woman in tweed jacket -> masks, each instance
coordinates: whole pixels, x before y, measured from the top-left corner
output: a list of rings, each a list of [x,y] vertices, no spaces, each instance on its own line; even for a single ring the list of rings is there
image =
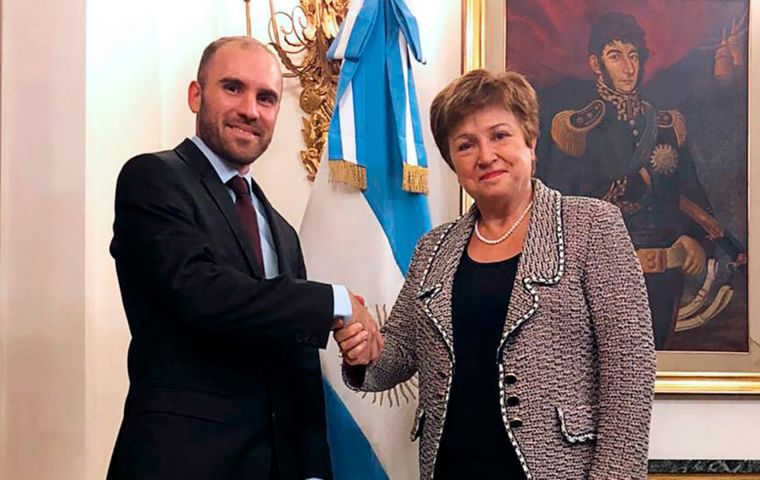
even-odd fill
[[[420,438],[420,472],[422,478],[511,478],[571,480],[580,479],[616,480],[645,478],[655,365],[651,320],[642,273],[618,209],[596,199],[563,196],[533,178],[538,124],[538,107],[535,92],[521,75],[510,72],[495,75],[478,69],[454,81],[437,96],[431,107],[431,123],[438,148],[466,191],[475,199],[475,206],[463,217],[434,229],[418,242],[405,284],[384,328],[385,348],[376,363],[369,364],[368,346],[359,324],[335,333],[344,356],[344,380],[352,389],[382,392],[419,374],[420,400],[412,431],[412,439]]]

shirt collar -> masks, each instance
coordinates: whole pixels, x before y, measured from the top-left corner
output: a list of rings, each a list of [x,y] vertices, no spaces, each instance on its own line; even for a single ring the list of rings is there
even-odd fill
[[[240,175],[238,171],[229,165],[229,163],[223,159],[210,149],[202,139],[196,135],[191,138],[191,140],[201,151],[209,161],[216,172],[221,181],[225,184],[232,178],[237,175]],[[248,183],[250,189],[251,179],[250,168],[249,171],[246,175],[241,175]]]
[[[639,93],[638,86],[629,94],[620,93],[606,85],[600,74],[596,80],[596,87],[598,93],[602,99],[613,104],[617,108],[618,119],[622,121],[627,121],[635,119],[642,111],[641,101]]]

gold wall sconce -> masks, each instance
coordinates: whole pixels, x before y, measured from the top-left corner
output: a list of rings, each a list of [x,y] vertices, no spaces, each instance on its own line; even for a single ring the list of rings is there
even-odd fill
[[[308,178],[313,182],[325,148],[330,121],[333,112],[338,79],[340,71],[340,61],[331,61],[327,59],[327,52],[338,31],[348,9],[349,0],[301,0],[290,13],[275,10],[273,0],[269,0],[269,20],[268,27],[269,43],[275,51],[286,70],[284,77],[299,78],[301,89],[299,104],[305,115],[302,119],[302,132],[305,148],[300,153],[301,161],[307,171]],[[251,36],[250,17],[250,0],[244,0],[246,7],[246,22],[248,35]]]

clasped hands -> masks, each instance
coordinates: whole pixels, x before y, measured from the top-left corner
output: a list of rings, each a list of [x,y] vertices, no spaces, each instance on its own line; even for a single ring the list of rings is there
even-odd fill
[[[349,292],[352,309],[352,316],[350,322],[346,326],[343,320],[338,320],[333,329],[334,337],[340,349],[344,362],[349,365],[366,365],[378,359],[384,347],[384,341],[377,324],[368,311],[361,297]]]

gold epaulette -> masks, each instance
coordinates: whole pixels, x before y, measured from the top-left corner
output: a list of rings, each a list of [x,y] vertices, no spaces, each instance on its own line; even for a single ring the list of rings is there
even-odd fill
[[[682,146],[685,142],[687,134],[686,122],[684,116],[677,110],[663,110],[657,112],[657,123],[659,128],[672,128],[674,132],[678,146]]]
[[[552,118],[551,135],[552,139],[559,149],[570,156],[579,157],[585,152],[586,144],[586,134],[600,123],[604,116],[606,108],[602,100],[596,99],[582,109],[578,110],[565,110],[558,113]]]

